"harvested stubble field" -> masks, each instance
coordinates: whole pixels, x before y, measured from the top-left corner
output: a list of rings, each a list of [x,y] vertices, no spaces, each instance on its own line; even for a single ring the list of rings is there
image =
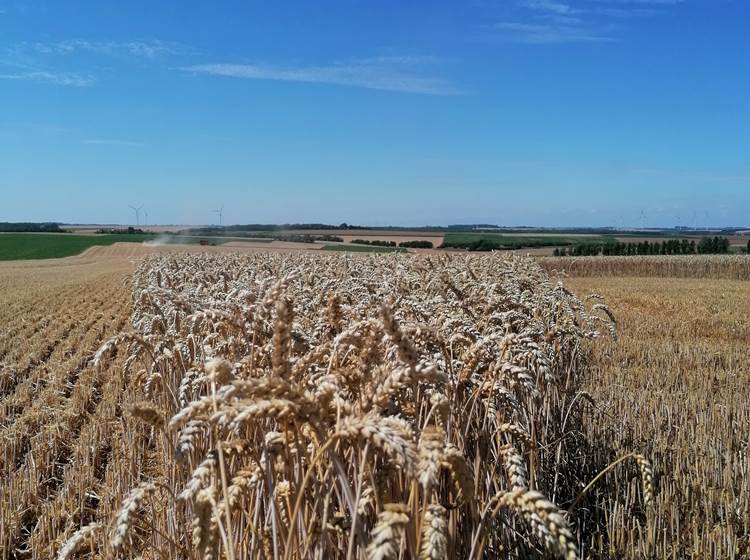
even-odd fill
[[[747,386],[748,286],[741,283],[675,280],[566,279],[577,293],[600,292],[611,301],[619,320],[620,340],[609,340],[615,328],[599,298],[578,300],[529,259],[498,257],[361,256],[262,253],[250,255],[166,254],[147,257],[131,277],[128,264],[0,268],[3,331],[1,335],[3,467],[0,491],[0,558],[533,558],[739,558],[748,551]],[[744,296],[744,307],[729,303]]]
[[[568,285],[578,293],[598,292],[605,298],[618,320],[619,339],[615,344],[602,339],[593,352],[592,372],[583,384],[605,413],[599,419],[586,417],[585,431],[592,450],[597,454],[609,446],[620,452],[637,448],[653,461],[655,478],[655,497],[646,528],[628,513],[628,503],[638,499],[638,487],[631,481],[611,475],[601,481],[601,502],[607,513],[606,536],[611,558],[678,558],[737,559],[750,557],[750,394],[750,282],[733,280],[617,277],[569,278]]]
[[[129,483],[129,478],[118,480],[116,470],[107,467],[112,463],[125,465],[126,457],[121,456],[121,399],[124,377],[117,372],[123,361],[115,359],[112,370],[97,370],[89,365],[97,347],[127,326],[130,300],[122,284],[132,268],[118,260],[87,263],[78,259],[37,266],[10,264],[0,266],[0,431],[2,435],[2,451],[0,455],[0,558],[30,558],[50,558],[55,537],[97,518],[111,501],[116,501],[122,485]]]

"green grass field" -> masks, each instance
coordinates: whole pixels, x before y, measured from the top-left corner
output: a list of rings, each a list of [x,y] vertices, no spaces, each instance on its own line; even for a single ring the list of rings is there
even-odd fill
[[[555,247],[571,245],[582,241],[601,242],[609,240],[609,236],[560,236],[508,235],[489,233],[458,232],[445,234],[443,246],[447,248],[469,248],[478,244],[482,243],[489,247],[500,249],[515,249],[545,247]]]
[[[330,244],[332,245],[325,245],[322,250],[342,252],[354,252],[377,253],[381,253],[394,252],[403,253],[407,252],[406,249],[397,247],[387,247],[367,245],[345,244],[336,245]]]
[[[130,242],[139,243],[157,238],[155,234],[140,234],[124,235],[114,234],[92,235],[42,234],[30,233],[26,234],[8,233],[10,234],[0,234],[0,261],[28,259],[41,259],[65,257],[79,254],[90,247],[100,245],[109,245],[119,242]]]

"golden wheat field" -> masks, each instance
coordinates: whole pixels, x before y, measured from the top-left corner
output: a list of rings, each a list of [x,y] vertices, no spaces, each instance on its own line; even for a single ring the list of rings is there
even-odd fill
[[[748,473],[750,285],[744,281],[610,276],[558,277],[558,268],[511,256],[334,255],[253,253],[153,254],[132,263],[121,257],[0,266],[0,433],[0,558],[288,559],[367,558],[744,558],[750,553],[750,477]]]
[[[544,257],[539,260],[545,269],[551,272],[564,271],[571,276],[580,277],[649,277],[690,278],[728,280],[750,280],[750,259],[745,255],[682,255],[660,256],[640,256],[636,259],[625,256],[611,256],[606,258],[594,257]]]

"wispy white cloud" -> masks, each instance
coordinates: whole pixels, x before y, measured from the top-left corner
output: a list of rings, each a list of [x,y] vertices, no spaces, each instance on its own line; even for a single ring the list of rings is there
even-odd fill
[[[146,145],[142,142],[126,140],[110,139],[101,139],[98,138],[94,139],[87,139],[82,142],[87,145],[106,146],[133,147],[142,147]]]
[[[665,10],[683,3],[685,0],[596,0],[594,4],[589,7],[590,13],[595,15],[622,19],[653,16],[660,14]]]
[[[626,19],[658,15],[660,12],[656,9],[645,7],[623,6],[612,6],[597,6],[592,8],[591,13],[595,15],[621,19]]]
[[[601,3],[613,4],[634,5],[643,5],[666,6],[681,4],[685,2],[685,0],[596,0],[596,2]]]
[[[424,75],[422,68],[429,63],[435,62],[435,58],[419,56],[387,56],[360,59],[339,63],[317,66],[280,66],[260,64],[243,64],[221,63],[193,65],[181,68],[185,72],[247,79],[315,83],[356,87],[397,92],[434,95],[456,95],[462,92],[445,80]]]
[[[551,0],[521,0],[518,5],[528,8],[559,15],[570,15],[580,13],[581,9],[574,8],[568,4],[562,2]]]
[[[604,29],[592,29],[579,25],[559,22],[543,23],[501,22],[491,26],[491,30],[502,32],[498,34],[493,34],[496,40],[511,42],[533,44],[556,44],[578,42],[601,42],[614,41],[613,37],[609,36]]]
[[[510,19],[482,27],[481,39],[493,42],[507,42],[531,44],[549,44],[598,42],[613,41],[617,40],[623,28],[622,23],[614,23],[629,18],[655,15],[684,2],[684,0],[515,0]]]
[[[127,55],[152,59],[171,55],[188,54],[194,51],[182,44],[155,39],[145,39],[121,42],[109,41],[93,41],[82,39],[72,39],[63,41],[47,43],[39,42],[21,44],[16,46],[16,51],[27,52],[33,52],[46,55],[65,55],[80,52],[86,52],[104,55],[116,55],[120,56]]]
[[[95,83],[95,77],[78,72],[61,71],[54,68],[60,64],[60,58],[82,53],[123,58],[136,58],[154,60],[173,55],[194,55],[195,51],[181,44],[154,39],[146,39],[121,42],[109,41],[93,41],[81,39],[73,39],[57,42],[29,42],[19,43],[0,51],[0,67],[5,67],[4,71],[0,69],[0,79],[40,82],[67,86],[82,87],[89,86]]]
[[[36,71],[32,71],[0,74],[0,79],[6,80],[29,81],[76,87],[84,87],[89,86],[95,83],[95,78],[77,73],[65,72],[55,72],[34,70]]]

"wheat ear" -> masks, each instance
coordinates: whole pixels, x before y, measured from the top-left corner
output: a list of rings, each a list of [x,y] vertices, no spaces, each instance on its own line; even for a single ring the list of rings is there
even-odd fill
[[[368,560],[390,560],[398,558],[405,529],[409,521],[408,506],[400,504],[385,504],[385,510],[380,513],[376,524],[371,533],[371,539],[366,551]]]

